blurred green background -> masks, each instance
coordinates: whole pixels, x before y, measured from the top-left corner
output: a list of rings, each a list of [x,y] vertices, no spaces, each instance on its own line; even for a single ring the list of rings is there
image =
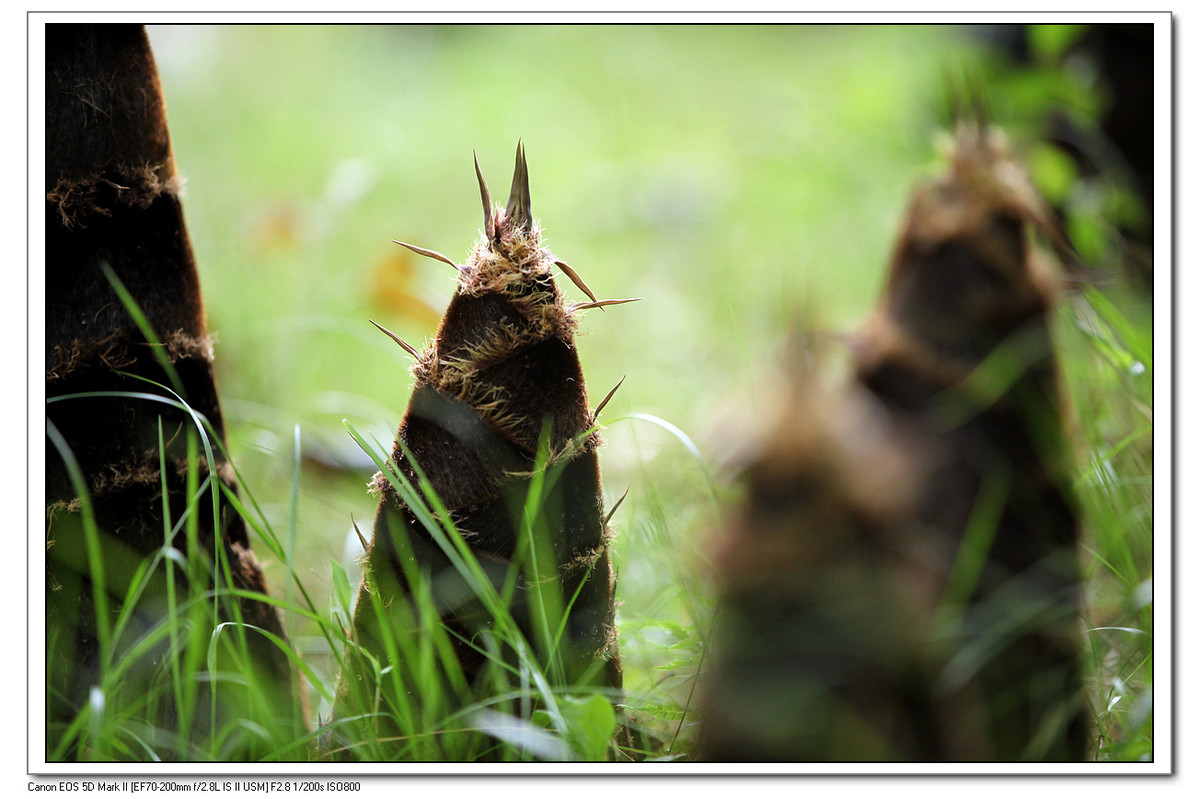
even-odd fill
[[[178,171],[188,179],[183,206],[197,257],[234,463],[266,518],[294,550],[297,573],[315,599],[330,595],[330,560],[353,563],[353,518],[367,535],[376,502],[365,489],[374,469],[346,434],[342,419],[388,446],[409,398],[408,356],[367,322],[372,318],[418,346],[431,336],[455,286],[453,269],[393,245],[396,238],[464,260],[482,226],[472,150],[498,201],[507,196],[517,141],[525,141],[534,211],[554,254],[574,267],[600,298],[645,297],[643,302],[587,312],[577,343],[593,404],[624,376],[628,377],[600,420],[609,422],[601,462],[609,505],[631,488],[616,518],[621,642],[631,692],[685,706],[703,647],[711,601],[703,545],[737,490],[727,468],[747,429],[771,408],[771,387],[794,325],[846,332],[861,322],[877,298],[908,189],[937,163],[934,140],[948,122],[946,78],[965,68],[1013,90],[988,93],[993,113],[1021,142],[1047,104],[1093,117],[1105,100],[1097,84],[1074,79],[1054,62],[1076,26],[1040,28],[1034,55],[1054,67],[1013,74],[988,42],[1007,32],[949,26],[577,26],[512,24],[500,26],[162,26],[149,29],[164,88]],[[1070,167],[1042,157],[1046,189],[1071,185]],[[293,617],[288,626],[312,659],[326,646]],[[286,589],[281,563],[266,568],[273,591]],[[630,414],[652,415],[679,429],[687,442],[662,425]],[[561,282],[569,297],[584,299],[568,281]]]

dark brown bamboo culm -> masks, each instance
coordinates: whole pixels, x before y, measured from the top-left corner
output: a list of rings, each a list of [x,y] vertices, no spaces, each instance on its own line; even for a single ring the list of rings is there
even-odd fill
[[[522,514],[541,447],[551,466],[539,513],[552,570],[568,620],[559,651],[563,682],[620,689],[621,671],[614,625],[614,574],[609,552],[611,533],[606,523],[597,454],[596,410],[590,407],[574,339],[579,311],[624,301],[597,301],[573,270],[542,245],[540,229],[531,214],[528,176],[523,147],[519,146],[508,205],[494,207],[477,162],[476,171],[484,209],[484,234],[463,266],[438,253],[408,244],[409,249],[446,263],[457,271],[459,284],[433,341],[421,352],[391,334],[413,357],[414,386],[387,468],[416,487],[421,471],[499,593],[513,567],[522,574],[510,607],[531,647],[539,640],[531,615],[529,541],[522,543]],[[353,636],[361,651],[386,661],[381,625],[390,626],[395,635],[410,635],[401,614],[379,618],[373,598],[384,607],[408,607],[416,587],[409,583],[404,561],[409,561],[428,583],[442,623],[451,634],[455,657],[468,684],[480,680],[488,662],[485,637],[494,620],[414,511],[396,491],[388,475],[380,471],[372,485],[381,496],[368,549],[353,622]],[[377,710],[377,686],[361,655],[350,652],[344,666],[334,710],[335,719]],[[569,304],[552,277],[561,270],[591,299]]]
[[[182,212],[162,93],[147,35],[139,25],[46,25],[46,374],[48,435],[46,452],[47,751],[52,753],[65,730],[102,681],[93,579],[100,564],[88,554],[83,522],[89,506],[99,532],[108,626],[114,622],[137,565],[165,546],[164,507],[179,521],[191,500],[186,491],[189,462],[233,491],[232,473],[220,453],[223,423],[212,370],[213,349],[206,331],[199,282]],[[234,588],[257,592],[267,590],[242,519],[222,500],[220,517],[214,519],[211,496],[206,490],[191,512],[198,515],[194,549],[182,528],[168,544],[205,568],[193,575],[192,592],[226,581],[211,574],[218,550],[228,562]],[[250,690],[270,695],[273,717],[293,722],[298,736],[305,726],[296,679],[284,653],[258,633],[247,633],[249,652],[262,677]],[[162,638],[120,681],[147,700],[145,720],[152,726],[174,728],[180,713],[171,696],[168,657]],[[160,625],[168,612],[164,570],[176,567],[163,560],[142,597],[124,638],[114,644],[117,654]],[[239,617],[283,639],[280,615],[266,602],[240,598],[207,613],[208,624]],[[196,739],[246,712],[245,689],[222,685],[217,712],[201,697],[195,723]],[[189,459],[188,432],[197,426],[188,412],[153,398],[175,398],[139,377],[167,386],[213,426],[215,462],[210,465],[200,444]],[[114,280],[126,288],[157,340],[153,343],[114,288]],[[263,753],[249,736],[227,752],[234,759]],[[83,481],[82,497],[68,465],[74,462]],[[179,591],[187,591],[184,569],[178,568]],[[144,396],[110,396],[105,392],[135,392]]]
[[[837,389],[826,389],[814,375],[793,375],[792,400],[746,471],[750,498],[730,524],[719,558],[722,587],[715,664],[708,683],[701,756],[711,760],[1083,760],[1088,754],[1088,718],[1079,662],[1080,582],[1077,554],[1079,531],[1064,431],[1064,404],[1051,332],[1057,289],[1053,273],[1029,239],[1040,233],[1061,253],[1070,248],[995,129],[967,121],[959,125],[947,172],[914,189],[895,249],[882,302],[854,346],[854,379]]]

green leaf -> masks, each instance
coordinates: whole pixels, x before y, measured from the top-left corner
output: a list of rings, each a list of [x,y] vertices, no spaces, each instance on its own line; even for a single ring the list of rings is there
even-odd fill
[[[610,702],[603,695],[595,694],[585,697],[559,696],[560,715],[566,728],[564,737],[578,759],[589,761],[601,761],[605,759],[608,745],[616,730],[616,714]],[[542,710],[532,713],[532,721],[549,729],[553,726],[550,714]]]
[[[612,705],[604,696],[596,694],[586,697],[566,697],[560,704],[560,709],[568,727],[568,739],[572,746],[583,759],[593,761],[604,760],[608,745],[616,729],[616,716]]]
[[[351,605],[351,588],[348,577],[343,567],[336,561],[331,561],[331,574],[334,592],[335,601],[339,610],[345,609],[348,612]]]

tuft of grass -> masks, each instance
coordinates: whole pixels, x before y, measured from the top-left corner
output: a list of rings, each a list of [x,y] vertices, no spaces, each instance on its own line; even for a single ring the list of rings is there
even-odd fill
[[[293,730],[281,722],[280,710],[269,702],[271,680],[258,669],[248,643],[251,636],[261,636],[289,656],[298,670],[307,671],[285,640],[241,620],[239,598],[279,606],[278,598],[234,587],[224,548],[216,547],[214,560],[198,544],[198,508],[211,501],[215,519],[228,507],[263,532],[232,493],[204,469],[221,443],[207,421],[179,398],[139,392],[94,392],[53,397],[49,402],[84,401],[96,395],[167,404],[190,413],[197,426],[187,429],[187,502],[184,508],[172,508],[163,484],[163,545],[145,556],[129,548],[116,535],[97,526],[84,480],[67,445],[51,423],[46,434],[67,464],[80,501],[81,511],[57,517],[53,526],[59,552],[75,551],[82,556],[76,570],[89,576],[94,587],[100,662],[98,683],[91,688],[89,700],[72,722],[47,729],[47,760],[60,760],[69,753],[79,760],[223,761],[249,750],[268,753],[266,759],[295,759],[304,757]],[[228,700],[239,706],[238,718],[228,719],[217,711]],[[269,534],[260,538],[264,548],[278,550],[277,538]],[[315,617],[312,605],[291,607],[291,611]],[[78,532],[86,543],[86,548],[71,547]],[[163,727],[162,718],[174,720]]]
[[[1081,292],[1063,312],[1059,327],[1066,384],[1074,407],[1079,453],[1075,486],[1084,521],[1083,557],[1086,583],[1085,653],[1088,681],[1096,723],[1098,759],[1108,761],[1145,761],[1153,756],[1153,543],[1153,356],[1149,296],[1118,287],[1102,293],[1094,288]]]

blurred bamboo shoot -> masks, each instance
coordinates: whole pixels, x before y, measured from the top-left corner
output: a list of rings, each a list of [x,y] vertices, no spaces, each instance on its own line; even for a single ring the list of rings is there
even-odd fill
[[[830,400],[809,384],[776,424],[781,427],[747,472],[751,496],[730,528],[724,554],[721,630],[702,747],[707,760],[1082,760],[1087,754],[1088,729],[1079,660],[1080,577],[1077,563],[1078,523],[1070,486],[1070,461],[1064,433],[1064,408],[1050,327],[1057,290],[1052,272],[1029,241],[1038,232],[1060,251],[1069,247],[996,131],[965,121],[958,129],[946,174],[914,189],[894,253],[882,302],[854,346],[856,377]]]

